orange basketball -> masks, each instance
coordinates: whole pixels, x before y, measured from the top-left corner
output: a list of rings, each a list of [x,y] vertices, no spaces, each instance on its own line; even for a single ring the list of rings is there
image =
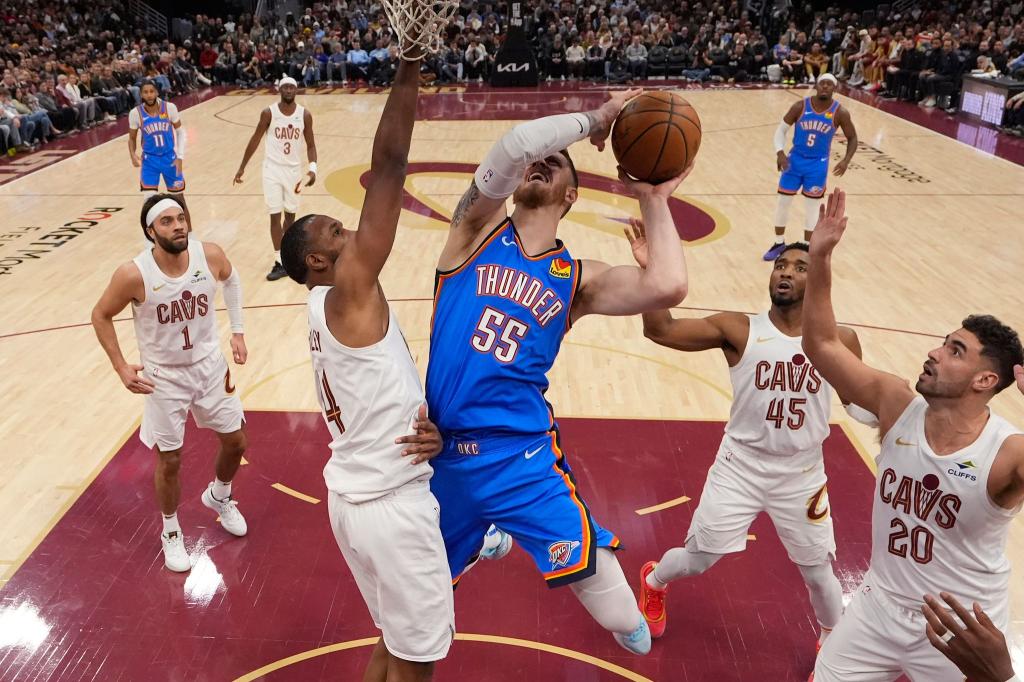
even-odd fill
[[[701,143],[701,122],[694,108],[682,97],[666,91],[652,91],[634,98],[620,112],[613,126],[611,138],[613,152],[619,164],[634,179],[657,184],[678,175],[693,161]]]

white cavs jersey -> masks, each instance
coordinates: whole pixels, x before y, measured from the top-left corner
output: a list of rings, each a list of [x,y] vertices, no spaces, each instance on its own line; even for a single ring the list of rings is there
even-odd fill
[[[274,103],[269,107],[272,119],[265,137],[265,154],[264,163],[281,166],[298,168],[302,163],[301,148],[303,143],[304,123],[304,107],[296,104],[295,111],[290,115],[286,115],[281,112],[278,103]]]
[[[410,433],[419,407],[426,402],[418,372],[396,318],[389,309],[388,329],[383,339],[370,346],[359,348],[346,347],[336,340],[326,324],[325,301],[331,287],[321,286],[311,290],[308,300],[309,337],[315,385],[331,437],[331,457],[323,470],[327,487],[348,502],[359,503],[377,498],[416,480],[428,481],[434,471],[427,462],[412,466],[410,457],[401,457],[403,446],[395,443],[396,438]]]
[[[190,239],[188,243],[188,267],[182,276],[174,278],[166,275],[157,265],[150,247],[132,259],[142,274],[146,296],[142,303],[133,303],[134,326],[143,366],[157,365],[162,367],[192,365],[199,362],[220,349],[215,317],[214,304],[217,282],[208,265],[202,242]]]
[[[1005,438],[1022,432],[992,412],[977,441],[960,451],[946,456],[936,456],[925,439],[926,400],[918,395],[885,436],[877,462],[878,475],[872,515],[872,550],[869,582],[908,609],[918,610],[925,594],[950,593],[966,606],[977,600],[998,626],[1005,628],[1008,622],[1008,588],[1010,565],[1005,553],[1010,521],[1020,509],[1009,510],[998,507],[988,495],[987,484],[991,467]]]
[[[828,422],[831,408],[831,388],[810,363],[801,347],[801,337],[790,337],[777,330],[766,312],[751,317],[747,343],[740,360],[730,371],[734,396],[729,419],[725,431],[727,437],[741,448],[755,453],[782,456],[790,456],[817,450],[829,434]]]

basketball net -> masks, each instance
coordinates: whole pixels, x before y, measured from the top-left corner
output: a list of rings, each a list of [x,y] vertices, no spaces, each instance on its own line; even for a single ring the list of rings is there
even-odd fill
[[[459,5],[458,0],[444,0],[440,2],[433,2],[421,0],[381,0],[385,13],[399,40],[401,59],[414,61],[428,54],[437,53],[444,44],[441,34],[450,21]]]

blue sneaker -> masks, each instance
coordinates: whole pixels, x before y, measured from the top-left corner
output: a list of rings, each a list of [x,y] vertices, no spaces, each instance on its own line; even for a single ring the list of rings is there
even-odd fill
[[[773,244],[771,248],[764,253],[763,260],[766,261],[774,261],[782,254],[785,249],[785,243],[780,243],[776,244]]]
[[[509,553],[513,545],[513,540],[511,536],[492,524],[485,534],[483,546],[480,552],[480,558],[487,560],[499,560]]]
[[[621,646],[632,653],[640,655],[645,655],[650,652],[652,643],[651,635],[646,620],[642,618],[640,624],[631,634],[623,635],[619,633],[613,633],[614,640]]]

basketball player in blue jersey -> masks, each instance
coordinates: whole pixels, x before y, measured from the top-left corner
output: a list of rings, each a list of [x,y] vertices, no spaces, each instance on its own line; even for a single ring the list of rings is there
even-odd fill
[[[161,176],[168,192],[181,193],[185,187],[182,166],[185,149],[185,136],[176,106],[159,98],[155,82],[146,80],[142,83],[140,94],[143,103],[129,112],[129,133],[128,146],[133,166],[140,167],[140,191],[158,191]],[[136,155],[138,132],[142,131],[142,152],[141,159]]]
[[[587,314],[632,315],[680,303],[687,291],[686,263],[667,199],[687,173],[655,186],[619,176],[638,199],[650,232],[652,260],[647,269],[574,259],[557,236],[558,224],[578,198],[578,179],[567,147],[588,137],[600,150],[622,105],[640,90],[615,92],[601,108],[588,112],[551,116],[520,124],[504,135],[485,157],[453,215],[449,236],[438,263],[426,390],[430,414],[445,439],[445,449],[432,462],[435,472],[430,485],[441,506],[441,526],[453,579],[456,583],[481,550],[480,537],[491,523],[515,539],[531,556],[550,587],[569,584],[586,609],[626,650],[643,655],[651,649],[650,633],[613,552],[620,540],[593,519],[564,455],[551,406],[545,400],[546,376],[572,323]],[[505,200],[511,196],[516,208],[509,217]]]
[[[774,143],[777,154],[777,168],[782,173],[778,187],[779,196],[775,216],[775,242],[763,256],[763,260],[774,262],[785,249],[785,231],[790,206],[796,193],[801,190],[806,199],[804,241],[808,242],[818,218],[818,211],[826,190],[829,155],[837,124],[847,138],[846,156],[834,167],[834,175],[842,177],[856,152],[858,139],[849,111],[833,99],[837,79],[832,74],[822,74],[816,82],[816,95],[793,103],[775,132]],[[784,148],[788,127],[796,125],[792,149],[787,157]]]

